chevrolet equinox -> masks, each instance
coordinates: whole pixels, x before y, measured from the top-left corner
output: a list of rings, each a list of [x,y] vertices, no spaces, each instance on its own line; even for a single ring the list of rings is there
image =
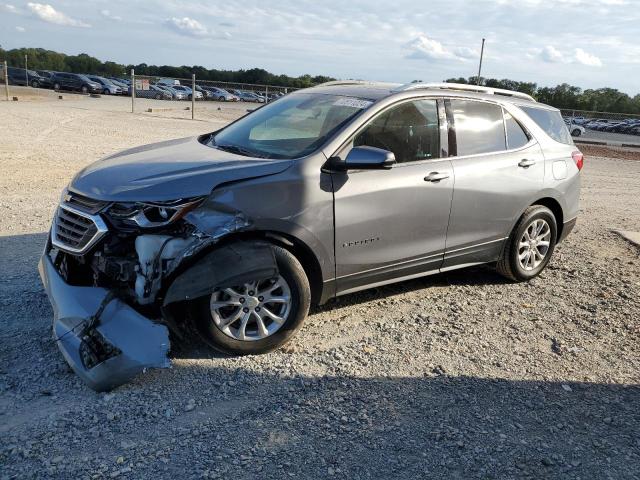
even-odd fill
[[[404,85],[344,81],[294,92],[258,109],[213,133],[128,149],[87,166],[75,176],[62,194],[39,270],[54,310],[54,336],[65,358],[82,379],[97,391],[114,388],[145,368],[168,366],[169,331],[181,336],[191,325],[211,347],[232,354],[261,354],[284,344],[301,325],[312,303],[321,304],[334,297],[385,284],[479,264],[495,264],[497,271],[513,282],[529,281],[546,267],[558,243],[570,233],[577,219],[582,155],[575,146],[559,111],[521,93],[468,85],[415,83]]]

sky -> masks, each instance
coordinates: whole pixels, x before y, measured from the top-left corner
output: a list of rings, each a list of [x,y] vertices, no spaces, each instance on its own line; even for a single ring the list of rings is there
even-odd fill
[[[100,0],[47,0],[43,3],[0,0],[0,44],[3,48],[40,47],[70,54],[87,53],[104,61],[109,60],[124,64],[195,65],[218,69],[263,68],[273,73],[327,75],[342,79],[363,79],[406,83],[413,80],[440,81],[452,77],[476,75],[482,37],[487,38],[482,76],[535,82],[546,87],[567,82],[582,88],[614,87],[633,95],[640,93],[640,0],[407,0],[387,1],[369,0],[225,1],[187,0]]]

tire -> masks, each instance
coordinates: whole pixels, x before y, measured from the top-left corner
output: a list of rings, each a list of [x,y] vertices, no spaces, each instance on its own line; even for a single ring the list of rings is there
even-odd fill
[[[219,98],[218,96],[218,101],[222,102],[226,101],[225,97],[224,96],[220,96]]]
[[[579,137],[581,134],[581,130],[577,129],[574,129],[572,132],[572,136],[577,137]]]
[[[83,94],[87,94],[88,92],[88,87],[84,85],[81,87],[81,91]]]
[[[508,279],[517,282],[522,282],[530,280],[538,275],[544,270],[553,254],[557,238],[557,225],[555,216],[550,209],[541,205],[534,205],[527,208],[514,228],[503,249],[501,257],[497,263],[496,268],[499,273]],[[545,222],[549,229],[548,238],[533,247],[520,247],[520,242],[525,237],[525,232],[530,233],[533,222]],[[520,259],[521,254],[531,262],[524,267]],[[540,262],[538,254],[532,253],[532,249],[545,254]],[[548,245],[544,251],[544,241],[548,241]],[[527,250],[531,256],[526,257]]]
[[[155,97],[155,99],[160,100],[162,99],[162,96],[160,94],[156,94]]]
[[[221,291],[192,302],[190,312],[192,318],[203,340],[214,349],[223,353],[239,355],[260,354],[271,351],[285,344],[302,324],[309,311],[311,295],[308,279],[300,263],[294,255],[286,249],[272,245],[280,276],[287,284],[291,299],[288,307],[288,313],[284,322],[278,329],[265,338],[250,340],[239,340],[224,332],[216,323],[212,312],[211,303]],[[238,324],[240,320],[232,323]]]
[[[109,90],[105,88],[103,91],[104,96],[105,95],[109,95],[110,93],[110,91]]]
[[[31,84],[32,88],[39,88],[39,85],[38,81],[33,81]]]
[[[60,84],[58,83],[54,83],[53,87],[55,91],[61,90],[60,89]]]

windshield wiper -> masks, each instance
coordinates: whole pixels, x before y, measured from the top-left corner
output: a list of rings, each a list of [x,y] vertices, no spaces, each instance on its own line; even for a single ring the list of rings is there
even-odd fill
[[[219,149],[244,156],[254,157],[261,158],[269,158],[262,154],[259,154],[255,152],[240,146],[234,145],[222,145],[213,143],[214,147]]]

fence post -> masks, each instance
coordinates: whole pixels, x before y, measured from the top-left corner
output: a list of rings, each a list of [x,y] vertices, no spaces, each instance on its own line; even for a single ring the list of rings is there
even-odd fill
[[[4,79],[6,95],[6,99],[8,102],[10,98],[9,91],[8,74],[7,65],[7,61],[4,61],[4,69],[3,73],[4,75]]]
[[[268,85],[266,85],[265,88],[265,104],[268,103],[269,99],[268,98]]]
[[[195,118],[195,105],[196,91],[195,86],[196,88],[195,79],[195,73],[192,73],[192,106],[191,110],[192,116],[192,120],[196,119]]]
[[[133,113],[135,113],[135,74],[134,69],[131,69],[131,100],[132,98],[131,111]]]

